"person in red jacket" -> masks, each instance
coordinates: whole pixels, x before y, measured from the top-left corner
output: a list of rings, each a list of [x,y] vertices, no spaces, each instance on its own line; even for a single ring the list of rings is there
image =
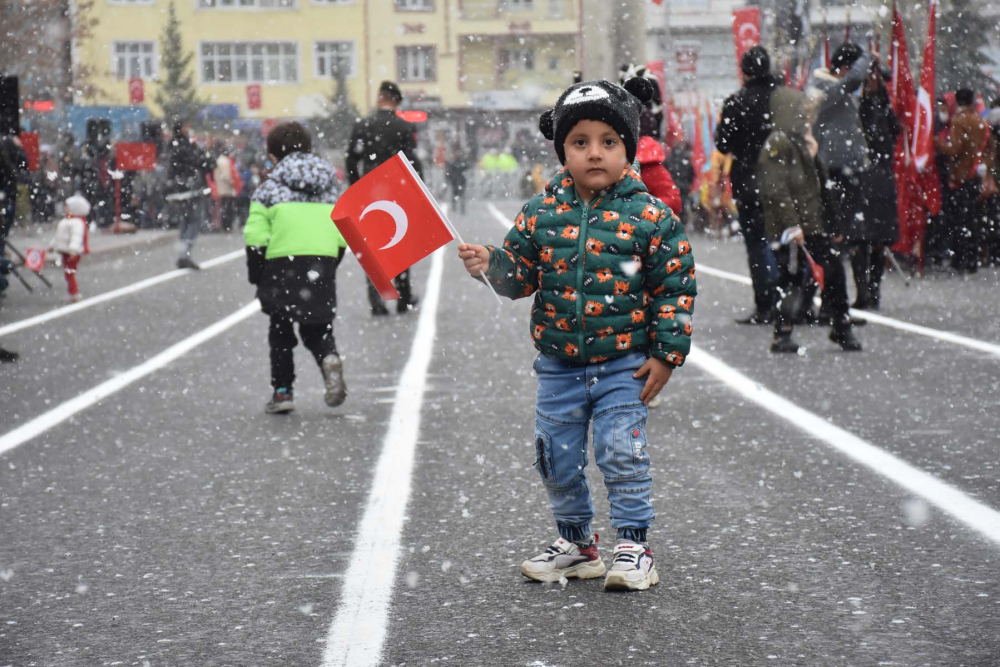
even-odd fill
[[[640,166],[642,180],[648,191],[666,204],[674,214],[680,217],[682,213],[681,193],[675,184],[671,175],[664,165],[666,154],[661,140],[664,116],[663,112],[662,95],[659,82],[651,71],[643,65],[632,64],[622,67],[619,74],[621,84],[633,77],[645,78],[653,86],[653,97],[645,102],[640,117],[640,137],[636,152],[636,158]]]
[[[651,129],[646,125],[652,125],[658,132],[653,115],[649,111],[644,111],[640,120],[641,136],[638,143],[636,157],[640,165],[642,180],[649,192],[665,203],[676,216],[680,217],[682,210],[681,193],[675,184],[671,175],[664,165],[666,155],[662,144],[654,133],[644,131]]]

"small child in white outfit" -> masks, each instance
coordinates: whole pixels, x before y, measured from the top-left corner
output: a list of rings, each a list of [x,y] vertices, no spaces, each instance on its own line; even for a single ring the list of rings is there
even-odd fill
[[[88,228],[87,217],[91,209],[89,202],[81,194],[75,194],[67,199],[65,203],[65,217],[58,223],[54,236],[50,245],[53,250],[61,254],[64,273],[71,301],[76,302],[81,298],[76,278],[76,271],[82,256],[89,252],[88,241]]]

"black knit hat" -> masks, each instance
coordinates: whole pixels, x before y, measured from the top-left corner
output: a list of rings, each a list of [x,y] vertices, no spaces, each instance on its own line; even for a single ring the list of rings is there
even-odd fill
[[[747,79],[755,79],[770,74],[771,66],[770,58],[766,49],[762,46],[756,45],[747,50],[742,56],[740,66],[742,72]]]
[[[837,70],[847,69],[851,68],[863,53],[862,48],[857,44],[846,42],[837,47],[832,56],[831,61],[832,69]]]
[[[575,125],[582,120],[595,120],[605,122],[617,132],[624,142],[629,163],[634,162],[639,134],[639,118],[645,102],[651,99],[653,92],[651,82],[635,76],[622,86],[604,80],[583,82],[570,87],[558,99],[554,108],[543,113],[540,120],[539,127],[544,137],[554,142],[555,149],[561,163],[565,164],[564,141]]]

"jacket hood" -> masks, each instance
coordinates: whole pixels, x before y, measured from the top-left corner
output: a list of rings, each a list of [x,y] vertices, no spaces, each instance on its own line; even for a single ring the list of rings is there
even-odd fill
[[[640,165],[638,159],[632,162],[631,167],[624,169],[615,184],[606,189],[605,192],[617,194],[621,196],[629,196],[638,192],[649,192],[641,180],[640,171]],[[545,194],[556,197],[560,202],[570,203],[573,199],[570,193],[575,193],[572,177],[566,168],[562,168],[554,174],[545,187]],[[629,178],[630,172],[633,177]]]
[[[662,144],[654,138],[650,136],[642,136],[639,141],[637,149],[636,159],[640,165],[657,164],[662,164],[666,157]]]
[[[311,196],[317,196],[332,189],[336,183],[336,174],[334,168],[328,162],[317,156],[309,153],[294,152],[283,158],[271,173],[270,178],[294,191],[298,191]]]

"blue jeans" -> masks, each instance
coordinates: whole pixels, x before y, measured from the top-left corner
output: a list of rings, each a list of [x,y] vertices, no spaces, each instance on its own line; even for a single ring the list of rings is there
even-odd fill
[[[647,378],[631,377],[649,358],[645,352],[636,352],[599,364],[575,365],[541,353],[533,364],[539,383],[536,404],[536,466],[547,489],[551,509],[563,538],[580,542],[589,538],[594,511],[585,472],[588,461],[588,431],[592,420],[595,460],[604,477],[611,509],[611,522],[619,537],[633,538],[629,529],[641,529],[642,536],[654,518],[650,497],[651,483],[645,426],[648,412],[639,397]]]

